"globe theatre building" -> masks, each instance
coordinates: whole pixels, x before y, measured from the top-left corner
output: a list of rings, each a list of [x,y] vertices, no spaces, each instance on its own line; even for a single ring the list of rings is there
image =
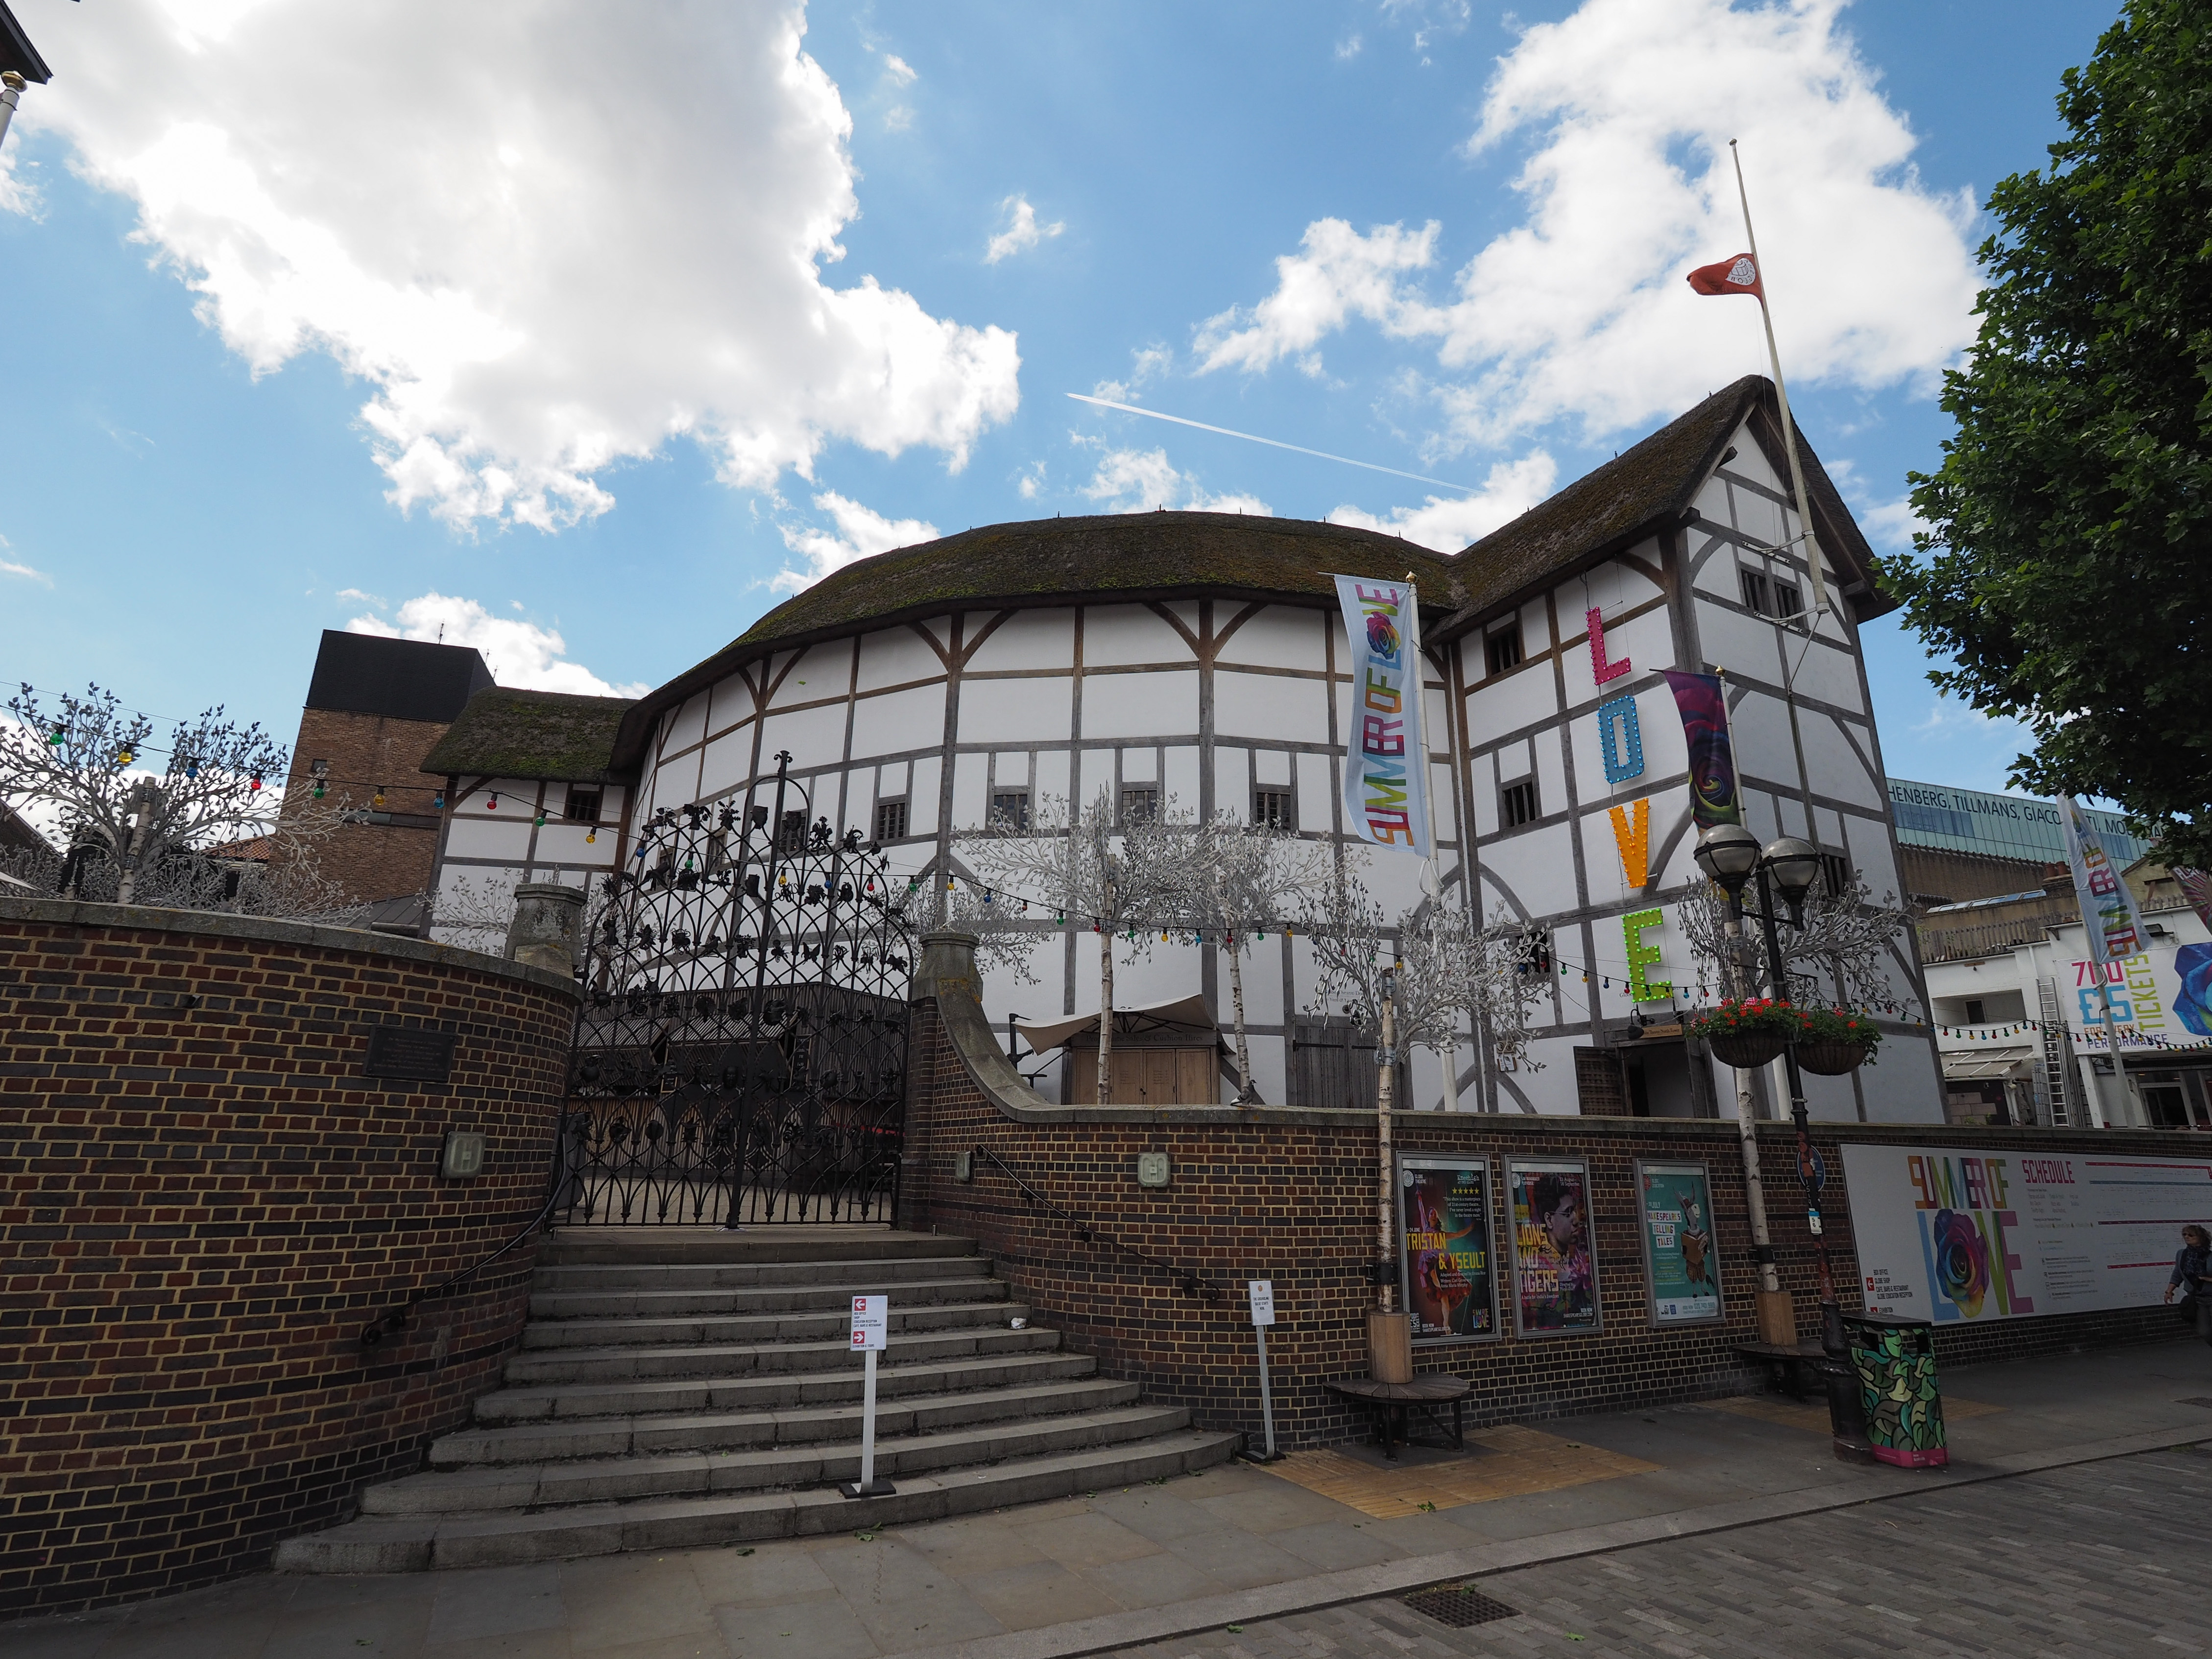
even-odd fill
[[[1718,993],[1682,931],[1681,902],[1699,888],[1683,725],[1660,670],[1726,671],[1739,785],[1751,829],[1812,840],[1837,881],[1856,873],[1877,896],[1903,890],[1858,628],[1893,605],[1873,586],[1871,552],[1817,458],[1801,451],[1835,608],[1815,617],[1771,383],[1740,380],[1503,528],[1452,556],[1356,527],[1255,516],[1170,511],[995,525],[854,562],[789,599],[720,652],[633,704],[489,693],[481,743],[466,710],[434,757],[448,782],[439,878],[583,882],[620,862],[637,826],[659,808],[738,799],[787,752],[807,812],[878,842],[927,897],[965,871],[957,836],[987,822],[1106,793],[1119,811],[1231,811],[1322,840],[1346,837],[1340,778],[1353,710],[1346,641],[1331,575],[1414,580],[1419,598],[1426,671],[1423,722],[1439,902],[1546,929],[1554,962],[1532,1018],[1531,1066],[1497,1066],[1470,1024],[1452,1079],[1428,1050],[1412,1054],[1408,1103],[1490,1112],[1732,1114],[1736,1078],[1681,1036],[1680,1014]],[[1269,1103],[1345,1105],[1346,1032],[1322,1007],[1310,942],[1273,928],[1249,947],[1243,974],[1255,1082]],[[1181,1008],[1129,1024],[1133,1042],[1202,1051],[1146,1097],[1233,1100],[1235,1073],[1208,1024],[1228,1017],[1222,949],[1155,939],[1116,957],[1116,1009]],[[1806,1083],[1820,1118],[1941,1121],[1942,1096],[1911,931],[1894,940],[1880,1065]],[[1059,923],[1041,894],[1029,906],[1030,984],[989,974],[982,998],[995,1023],[1039,1027],[1097,1013],[1099,933],[1080,915]],[[1422,861],[1404,852],[1372,849],[1366,879],[1388,915],[1422,901]],[[1075,1050],[1020,1047],[1019,1065],[1048,1098],[1086,1098]],[[562,816],[571,793],[586,799],[593,829]]]

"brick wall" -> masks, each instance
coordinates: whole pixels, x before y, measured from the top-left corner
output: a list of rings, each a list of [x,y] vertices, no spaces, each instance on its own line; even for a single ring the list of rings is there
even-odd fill
[[[574,1000],[568,982],[519,965],[425,945],[331,929],[120,907],[0,899],[0,1612],[81,1608],[183,1588],[263,1565],[280,1539],[346,1517],[361,1486],[417,1468],[428,1437],[465,1421],[471,1400],[490,1389],[524,1319],[533,1245],[510,1253],[465,1294],[428,1304],[403,1335],[364,1350],[359,1331],[398,1299],[485,1257],[531,1219],[543,1199]],[[368,1031],[387,1023],[453,1032],[458,1039],[449,1083],[374,1082],[362,1074]],[[486,1172],[472,1182],[441,1182],[435,1166],[447,1128],[487,1133]]]
[[[1189,1406],[1206,1425],[1259,1431],[1257,1366],[1243,1285],[1249,1278],[1273,1279],[1279,1323],[1268,1335],[1278,1437],[1287,1445],[1327,1443],[1364,1431],[1322,1382],[1366,1374],[1364,1314],[1373,1301],[1366,1274],[1375,1253],[1377,1154],[1372,1115],[1295,1109],[1058,1108],[1021,1121],[1001,1107],[961,1053],[958,980],[927,976],[911,1040],[913,1084],[900,1199],[903,1224],[975,1237],[1041,1316],[1114,1376],[1143,1381],[1151,1397]],[[1394,1119],[1401,1155],[1488,1156],[1501,1210],[1505,1157],[1569,1157],[1589,1160],[1603,1332],[1521,1340],[1511,1334],[1510,1292],[1500,1284],[1505,1335],[1493,1341],[1416,1348],[1416,1368],[1471,1377],[1471,1421],[1521,1419],[1716,1396],[1756,1386],[1732,1347],[1756,1339],[1751,1246],[1737,1127],[1730,1121],[1406,1114]],[[1711,1176],[1726,1324],[1654,1330],[1647,1316],[1633,1171],[1637,1158],[1703,1160]],[[1844,1139],[2042,1150],[2110,1148],[2096,1133],[1827,1124],[1814,1133],[1832,1176],[1825,1218],[1841,1305],[1856,1311],[1857,1276],[1838,1148]],[[2172,1314],[2156,1309],[2047,1317],[1938,1332],[1939,1360],[1948,1366],[2168,1336],[2177,1329]],[[1802,1337],[1820,1334],[1813,1255],[1789,1126],[1761,1126],[1761,1163],[1782,1284],[1794,1294]],[[981,1147],[1006,1160],[1036,1193],[1093,1230],[1091,1240],[1030,1199],[988,1159],[976,1158],[971,1182],[954,1179],[954,1158]],[[1146,1189],[1135,1180],[1135,1154],[1164,1150],[1172,1164],[1169,1187]],[[2127,1144],[2149,1152],[2202,1153],[2190,1137],[2134,1135]],[[1214,1291],[1181,1290],[1176,1269],[1205,1275]],[[1502,1224],[1492,1245],[1502,1269],[1508,1257]],[[1109,1239],[1170,1265],[1150,1266]]]
[[[311,799],[313,760],[328,761],[327,804],[344,797],[349,808],[369,811],[378,788],[386,790],[386,812],[398,817],[398,823],[347,823],[324,842],[317,855],[321,875],[341,884],[356,902],[423,892],[430,884],[438,833],[434,803],[444,780],[422,774],[419,764],[449,727],[443,722],[409,721],[369,714],[305,708],[287,782],[287,803],[303,804]]]

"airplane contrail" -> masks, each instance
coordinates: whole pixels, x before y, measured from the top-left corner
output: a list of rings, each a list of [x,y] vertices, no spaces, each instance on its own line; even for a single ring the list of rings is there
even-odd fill
[[[1423,483],[1474,495],[1474,487],[1412,473],[1174,416],[1155,410],[1095,397],[1069,392],[1066,395],[1074,400],[1179,424]]]

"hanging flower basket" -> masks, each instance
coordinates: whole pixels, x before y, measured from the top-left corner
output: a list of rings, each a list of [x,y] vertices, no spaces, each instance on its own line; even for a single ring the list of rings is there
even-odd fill
[[[1737,1069],[1753,1069],[1770,1062],[1782,1053],[1800,1029],[1799,1012],[1788,1003],[1768,998],[1725,1001],[1687,1022],[1686,1035],[1706,1042],[1716,1058]]]
[[[1853,1072],[1866,1061],[1871,1051],[1870,1047],[1854,1042],[1809,1041],[1798,1043],[1796,1055],[1802,1072],[1825,1076],[1841,1076]]]
[[[1714,1055],[1727,1065],[1740,1069],[1757,1069],[1778,1057],[1788,1045],[1787,1036],[1762,1030],[1707,1037],[1708,1046]]]

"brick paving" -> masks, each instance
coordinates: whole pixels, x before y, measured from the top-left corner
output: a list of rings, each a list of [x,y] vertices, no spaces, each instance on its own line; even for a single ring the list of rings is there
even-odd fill
[[[1474,1588],[1520,1611],[1516,1617],[1455,1631],[1390,1600],[1370,1601],[1121,1650],[1144,1659],[1440,1658],[1443,1656],[1573,1656],[1575,1659],[1855,1659],[1888,1655],[2130,1659],[2212,1651],[2212,1453],[2185,1449],[2148,1454],[1484,1577]]]

